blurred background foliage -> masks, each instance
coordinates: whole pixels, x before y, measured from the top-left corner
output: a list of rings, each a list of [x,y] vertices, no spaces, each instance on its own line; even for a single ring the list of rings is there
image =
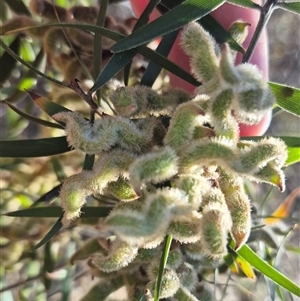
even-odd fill
[[[13,217],[1,215],[0,258],[1,262],[0,281],[2,300],[51,300],[79,300],[93,283],[88,266],[84,263],[77,263],[73,267],[69,261],[74,252],[88,238],[99,235],[95,219],[82,219],[70,228],[61,230],[41,248],[32,251],[33,247],[42,239],[57,220],[57,217],[44,218],[41,211],[34,217]],[[36,93],[72,110],[87,112],[90,107],[80,99],[76,93],[65,87],[55,85],[44,78],[38,76],[19,62],[15,61],[4,49],[0,48],[0,69],[1,99],[0,114],[0,140],[38,139],[63,136],[63,131],[53,125],[50,117],[38,108],[30,98],[26,90],[34,89]],[[253,220],[257,230],[253,232],[249,240],[259,245],[260,255],[299,285],[300,252],[298,223],[300,218],[299,209],[299,163],[285,169],[287,180],[287,190],[282,194],[264,185],[247,184],[247,188],[253,203]],[[64,178],[81,170],[85,157],[81,152],[74,151],[63,154],[30,158],[0,158],[1,213],[10,212],[31,207],[56,207],[60,205],[57,196],[58,186]],[[84,88],[91,88],[93,68],[91,54],[93,45],[78,45],[72,43],[87,70],[83,71],[76,57],[64,42],[57,41],[58,52],[45,54],[40,45],[45,45],[44,33],[37,38],[25,31],[17,34],[1,36],[2,41],[27,62],[49,76],[68,82],[76,74]],[[270,57],[270,81],[290,85],[300,89],[299,73],[300,67],[300,40],[299,36],[300,20],[298,15],[277,9],[272,15],[268,24]],[[212,289],[217,290],[218,300],[259,300],[276,292],[273,300],[297,300],[288,292],[281,290],[259,273],[255,282],[241,273],[236,274],[228,273],[228,267],[222,266],[218,271],[208,270],[207,279],[201,280],[211,284]],[[108,22],[111,29],[124,34],[130,34],[136,21],[132,11],[118,1],[110,1]],[[277,109],[267,135],[286,136],[299,136],[300,129],[299,118]],[[18,15],[23,15],[39,22],[42,18],[37,14],[31,13],[29,9],[29,0],[18,1],[0,0],[0,18],[4,23]],[[136,55],[131,68],[130,84],[138,83],[149,63],[142,55]],[[69,9],[76,5],[89,6],[99,4],[91,0],[55,0],[56,5]],[[265,223],[264,217],[271,215],[283,202],[285,205],[283,219],[274,224],[271,220],[266,227],[259,227]],[[122,72],[101,89],[102,97],[107,97],[108,91],[121,83]],[[160,90],[167,85],[167,76],[162,72],[155,84],[153,89]],[[110,57],[109,46],[104,43],[101,60],[104,67]],[[37,119],[48,122],[45,127],[40,122],[31,122]],[[90,204],[98,204],[98,200],[92,199]],[[69,65],[71,60],[75,66]]]

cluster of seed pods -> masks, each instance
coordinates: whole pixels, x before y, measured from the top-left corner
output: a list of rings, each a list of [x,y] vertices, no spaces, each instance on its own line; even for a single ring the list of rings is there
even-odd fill
[[[196,23],[190,23],[183,31],[182,46],[190,58],[193,73],[203,83],[196,91],[197,96],[193,98],[185,92],[173,89],[160,94],[147,87],[120,87],[111,94],[110,100],[114,107],[115,115],[102,117],[91,123],[80,114],[72,112],[63,112],[52,116],[56,120],[64,123],[68,141],[71,146],[88,154],[96,154],[98,158],[92,170],[73,175],[64,181],[60,194],[64,211],[63,224],[67,225],[79,216],[88,195],[99,194],[110,196],[118,201],[108,216],[104,219],[102,227],[116,237],[109,245],[99,238],[90,241],[74,255],[73,260],[83,259],[92,254],[89,261],[96,275],[114,275],[116,289],[124,284],[131,288],[131,300],[140,300],[135,297],[142,287],[148,299],[152,298],[158,271],[161,248],[166,235],[172,235],[173,242],[162,282],[161,297],[173,300],[203,300],[203,294],[210,295],[198,285],[197,272],[204,259],[216,260],[222,258],[227,252],[228,236],[234,240],[236,250],[247,241],[251,228],[250,201],[244,189],[244,179],[272,184],[284,191],[284,175],[281,169],[288,157],[284,141],[274,138],[264,138],[259,141],[244,141],[239,138],[238,122],[253,124],[259,122],[274,103],[274,96],[257,68],[249,64],[233,65],[233,53],[225,44],[220,49],[211,36]],[[132,280],[132,272],[140,275],[140,279]],[[81,300],[91,300],[92,292]],[[97,251],[89,246],[97,244]],[[102,291],[100,286],[93,289]]]

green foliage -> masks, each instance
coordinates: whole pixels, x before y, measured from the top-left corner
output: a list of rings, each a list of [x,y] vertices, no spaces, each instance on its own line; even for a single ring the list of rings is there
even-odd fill
[[[43,265],[38,275],[28,276],[42,279],[43,285],[34,292],[36,300],[43,300],[45,291],[51,292],[52,279],[60,279],[55,273],[55,248],[66,254],[63,258],[64,279],[61,283],[62,300],[68,300],[71,289],[72,268],[67,267],[67,261],[77,265],[78,261],[89,260],[84,267],[100,280],[81,300],[112,300],[108,297],[121,287],[126,287],[128,300],[214,300],[207,281],[199,283],[198,275],[207,280],[216,271],[237,273],[241,271],[249,278],[255,279],[254,269],[294,295],[300,296],[300,287],[254,252],[246,243],[252,244],[255,223],[251,217],[251,199],[248,194],[246,180],[271,184],[283,191],[285,187],[283,168],[300,161],[300,146],[298,137],[253,137],[249,140],[240,138],[238,122],[250,125],[256,124],[275,106],[299,117],[299,89],[266,82],[257,68],[246,62],[236,67],[233,63],[238,50],[247,58],[257,42],[256,34],[247,50],[240,45],[246,37],[249,24],[241,21],[234,23],[227,32],[208,14],[225,2],[196,0],[176,1],[151,1],[137,23],[130,18],[117,22],[114,16],[106,15],[108,1],[102,1],[101,7],[77,5],[77,1],[57,1],[58,5],[42,0],[27,1],[5,1],[8,13],[0,29],[2,52],[0,63],[3,69],[0,79],[5,95],[5,109],[14,111],[21,120],[25,119],[42,128],[47,138],[33,138],[31,132],[1,141],[0,156],[5,158],[2,168],[14,172],[21,166],[37,161],[39,171],[28,179],[16,177],[5,190],[3,210],[8,212],[0,218],[6,223],[1,238],[1,246],[5,251],[1,256],[7,270],[26,258],[32,264],[37,257]],[[182,48],[190,58],[192,75],[169,60],[167,56],[181,26],[184,27],[181,42]],[[177,88],[166,89],[162,68],[195,85],[195,97]],[[275,231],[270,235],[262,228],[257,234],[257,241],[265,243],[266,254],[273,256],[267,249],[277,247]],[[87,224],[101,228],[102,235],[92,235],[85,243],[78,229],[91,229]],[[269,8],[245,0],[227,1],[263,12]],[[167,12],[159,18],[148,24],[150,12],[161,4]],[[20,191],[27,185],[37,184],[43,182],[33,196]],[[299,14],[298,3],[279,3],[278,6]],[[151,60],[144,74],[139,68],[139,54]],[[160,36],[164,36],[155,52],[145,44]],[[159,92],[151,88],[157,78],[163,83]],[[19,299],[27,299],[26,284],[19,294]],[[40,163],[38,157],[55,156],[53,160]],[[21,75],[19,83],[13,76],[16,69]],[[65,129],[66,136],[57,137],[60,129]],[[36,117],[36,107],[42,110],[41,116]],[[34,102],[34,113],[26,113]],[[24,41],[24,36],[33,40],[32,44]],[[38,85],[34,85],[38,75],[42,78]],[[47,66],[43,65],[43,56],[47,56]],[[20,98],[27,106],[19,107]],[[24,92],[24,86],[35,89]],[[279,286],[277,296],[283,296]],[[39,96],[50,90],[46,97]],[[43,179],[37,180],[40,171]],[[83,152],[85,159],[78,159]],[[18,201],[18,208],[11,203]],[[275,297],[275,288],[270,294]],[[73,248],[76,240],[77,250]]]

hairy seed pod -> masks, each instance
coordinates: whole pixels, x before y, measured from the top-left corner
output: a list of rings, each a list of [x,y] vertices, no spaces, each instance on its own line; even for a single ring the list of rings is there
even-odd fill
[[[186,150],[182,155],[180,159],[180,170],[182,173],[189,172],[195,169],[203,166],[212,164],[224,166],[226,168],[230,167],[236,159],[236,154],[233,145],[232,141],[220,138],[212,138],[210,139],[206,138],[201,139],[201,140],[193,142],[188,146],[187,146]]]
[[[117,181],[111,182],[110,182],[105,190],[105,194],[111,195],[121,201],[131,201],[137,199],[138,197],[134,190],[132,188],[128,181],[122,177],[119,177]]]
[[[232,222],[231,233],[235,242],[235,248],[237,249],[241,247],[247,240],[249,236],[251,228],[251,213],[250,201],[244,189],[244,185],[242,179],[238,176],[226,174],[223,170],[220,174],[219,182],[220,188],[225,196],[225,200],[231,216]]]
[[[128,244],[119,240],[114,242],[108,256],[106,257],[99,253],[91,256],[91,260],[94,265],[101,270],[108,273],[119,270],[122,268],[127,266],[130,262],[134,260],[138,252],[138,248],[134,246]]]
[[[241,46],[242,44],[245,40],[248,35],[248,30],[251,25],[250,23],[245,22],[242,20],[238,20],[233,23],[232,24],[228,30],[234,40]],[[236,55],[236,51],[230,50],[234,61]]]
[[[178,158],[174,150],[169,147],[166,147],[157,151],[141,156],[133,162],[129,168],[130,182],[135,190],[139,195],[141,183],[146,182],[158,183],[168,179],[173,176],[177,174],[178,170]]]
[[[226,82],[225,87],[226,89],[226,84],[229,85],[233,85],[238,84],[239,80],[239,75],[234,65],[233,58],[232,54],[229,48],[228,44],[224,44],[221,49],[220,64],[220,74],[223,80]]]
[[[220,136],[237,141],[239,137],[239,130],[237,121],[232,117],[231,106],[232,108],[232,103],[234,96],[232,89],[226,89],[221,92],[213,99],[212,99],[210,111],[211,119],[212,123],[214,127],[214,131],[216,134],[216,136]]]
[[[170,269],[165,269],[163,274],[160,293],[160,298],[168,298],[173,296],[179,288],[180,286],[180,282],[177,274],[174,270]],[[149,294],[153,296],[155,288],[156,282],[156,280],[151,280],[147,285],[145,290],[149,290]],[[154,299],[150,299],[148,300],[152,300]]]
[[[198,281],[197,273],[194,267],[190,264],[186,262],[183,262],[176,270],[178,276],[180,281],[181,285],[190,291],[194,290],[195,287]]]
[[[178,106],[172,117],[167,133],[164,139],[164,144],[168,145],[177,150],[185,146],[187,142],[191,140],[193,137],[194,130],[197,125],[202,125],[205,121],[203,115],[203,111],[193,102],[188,102],[182,104]]]
[[[185,27],[182,34],[181,39],[181,43],[182,47],[187,54],[191,57],[191,68],[198,80],[204,83],[215,80],[218,76],[218,59],[215,53],[215,43],[212,37],[196,22],[192,22]]]
[[[168,233],[172,235],[174,239],[175,239],[181,243],[193,243],[199,240],[200,236],[200,226],[201,214],[195,211],[194,211],[188,215],[184,215],[177,217],[172,218],[168,229]]]
[[[64,212],[63,218],[62,222],[64,226],[68,226],[71,221],[79,217],[81,213],[81,209],[83,205],[84,205],[86,201],[86,197],[90,194],[89,190],[86,187],[88,186],[86,178],[88,172],[84,171],[78,174],[73,175],[65,179],[60,191],[61,203],[62,208]]]

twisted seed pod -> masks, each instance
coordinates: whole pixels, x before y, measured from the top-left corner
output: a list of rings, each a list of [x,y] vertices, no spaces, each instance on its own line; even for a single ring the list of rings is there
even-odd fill
[[[218,81],[218,58],[215,53],[215,43],[212,37],[197,23],[194,22],[189,24],[185,27],[181,36],[181,45],[187,55],[191,56],[191,63],[190,63],[192,71],[200,82],[206,83],[214,81]]]
[[[137,193],[140,193],[140,184],[147,182],[158,183],[168,179],[177,174],[178,170],[178,158],[174,150],[169,147],[166,147],[155,152],[150,153],[141,156],[134,161],[129,168],[130,182]]]
[[[244,190],[243,182],[241,178],[237,176],[228,174],[223,170],[220,174],[219,182],[220,188],[225,196],[225,200],[231,216],[232,222],[231,233],[236,243],[235,248],[237,249],[241,247],[247,240],[249,236],[251,228],[251,215],[250,213],[251,209],[250,205],[250,201],[247,195]]]
[[[164,144],[170,146],[174,149],[177,150],[185,146],[187,142],[193,138],[193,134],[195,129],[197,125],[202,125],[206,120],[203,115],[203,111],[198,107],[196,103],[192,102],[188,102],[182,104],[178,106],[173,115],[166,135],[164,139]]]

